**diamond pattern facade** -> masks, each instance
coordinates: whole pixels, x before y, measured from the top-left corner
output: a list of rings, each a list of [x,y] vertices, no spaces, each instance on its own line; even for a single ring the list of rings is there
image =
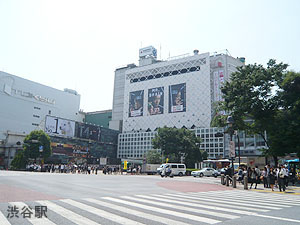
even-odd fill
[[[184,126],[188,128],[195,127],[209,127],[210,125],[212,108],[211,105],[211,79],[209,53],[198,55],[176,60],[157,63],[146,66],[136,68],[126,71],[124,97],[123,124],[123,132],[152,129],[152,131],[159,127],[167,126],[180,128]],[[170,99],[169,86],[179,84],[185,84],[186,92],[185,100],[186,110],[181,112],[171,113],[169,110]],[[152,88],[157,88],[162,86],[164,90],[164,98],[162,103],[163,107],[163,114],[151,115],[148,110],[148,90]],[[137,91],[143,91],[142,112],[139,116],[130,117],[129,115],[130,93]]]

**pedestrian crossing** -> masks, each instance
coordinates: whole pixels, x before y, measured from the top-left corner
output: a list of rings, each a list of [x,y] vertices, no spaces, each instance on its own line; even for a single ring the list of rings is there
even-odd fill
[[[127,225],[158,224],[186,225],[191,224],[215,224],[233,220],[237,220],[243,217],[252,216],[270,220],[277,220],[283,224],[296,223],[300,224],[300,219],[280,217],[271,215],[270,213],[279,210],[283,210],[292,207],[300,207],[300,197],[296,196],[279,195],[238,190],[197,192],[190,193],[176,192],[160,194],[156,193],[150,194],[144,194],[113,196],[75,199],[43,200],[32,202],[12,202],[0,204],[0,224],[6,225],[15,224],[42,224],[46,225],[63,224],[80,224],[85,225],[108,224],[123,224]],[[35,217],[34,213],[29,217],[24,218],[20,213],[17,219],[8,214],[9,210],[3,206],[11,208],[18,209],[18,212],[25,208],[33,209],[37,206],[47,206],[47,211],[43,217]]]

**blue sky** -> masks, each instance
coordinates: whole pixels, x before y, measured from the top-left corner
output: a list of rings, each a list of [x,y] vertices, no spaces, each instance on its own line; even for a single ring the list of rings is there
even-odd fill
[[[138,49],[145,46],[152,45],[158,49],[158,56],[164,59],[173,56],[190,53],[197,48],[201,53],[217,51],[227,49],[233,57],[246,56],[246,63],[254,63],[265,64],[271,58],[290,64],[289,69],[300,71],[300,62],[298,55],[300,51],[300,1],[294,0],[279,1],[253,0],[249,1],[231,0],[194,0],[177,1],[173,0],[154,0],[150,1],[136,0],[119,1],[81,0],[0,0],[0,70],[62,90],[68,88],[77,90],[81,96],[81,108],[85,111],[92,111],[110,109],[112,105],[114,71],[117,67],[131,63],[138,63]]]

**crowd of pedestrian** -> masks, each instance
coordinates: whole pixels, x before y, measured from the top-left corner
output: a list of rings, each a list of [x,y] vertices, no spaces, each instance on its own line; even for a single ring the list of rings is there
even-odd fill
[[[243,183],[244,181],[244,177],[247,176],[248,180],[249,185],[250,183],[250,190],[253,186],[254,183],[255,185],[255,189],[257,188],[257,184],[262,183],[263,183],[265,189],[266,188],[271,188],[272,191],[274,191],[274,187],[279,189],[280,192],[285,192],[290,182],[293,186],[294,186],[297,180],[297,178],[295,168],[288,169],[285,165],[281,165],[277,167],[271,167],[270,165],[266,165],[263,169],[264,170],[260,170],[257,166],[252,168],[251,167],[241,166],[238,171],[238,181]]]

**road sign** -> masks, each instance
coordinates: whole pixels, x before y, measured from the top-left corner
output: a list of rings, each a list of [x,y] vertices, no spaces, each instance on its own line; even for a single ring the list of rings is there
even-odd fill
[[[230,141],[229,144],[229,156],[230,158],[234,158],[235,156],[235,142],[234,141]]]

